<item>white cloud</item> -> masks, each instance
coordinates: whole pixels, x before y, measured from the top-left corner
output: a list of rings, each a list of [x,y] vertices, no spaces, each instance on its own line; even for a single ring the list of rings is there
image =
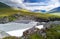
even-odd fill
[[[28,3],[23,4],[22,1],[24,0],[13,0],[13,2],[18,2],[16,3],[21,4],[23,8],[30,10],[36,10],[34,9],[43,10],[41,9],[49,11],[50,10],[56,7],[60,6],[59,4],[59,0],[51,0],[51,3],[50,1],[48,6],[29,6],[30,5],[39,5],[39,3]],[[44,3],[40,3],[42,5],[43,4],[44,5]],[[26,6],[27,4],[28,6]]]
[[[60,6],[59,0],[50,0],[54,2],[50,2],[49,0],[49,5],[47,6],[27,6],[25,4],[24,5],[22,1],[24,0],[0,0],[0,1],[4,2],[9,5],[17,7],[21,7],[29,10],[36,10],[34,9],[43,10],[41,9],[49,11],[50,10],[56,7]],[[33,5],[31,4],[33,3],[26,3],[28,5]],[[34,5],[34,4],[37,5],[38,4],[39,5],[39,3],[35,3],[32,4]],[[40,3],[42,5],[43,4],[44,5],[44,3]]]
[[[50,2],[51,4],[47,6],[35,6],[33,7],[31,6],[27,7],[26,5],[26,9],[31,10],[36,10],[34,9],[41,10],[47,10],[48,11],[56,7],[60,6],[58,2],[58,0],[52,0],[53,2],[54,3]],[[27,2],[27,4],[28,4],[28,3]],[[30,3],[30,5],[31,5],[31,4]]]

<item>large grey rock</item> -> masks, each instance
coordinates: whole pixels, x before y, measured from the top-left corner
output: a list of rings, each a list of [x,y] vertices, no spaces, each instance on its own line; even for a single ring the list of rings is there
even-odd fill
[[[5,32],[0,30],[0,39],[2,39],[2,38],[10,36],[9,34]]]

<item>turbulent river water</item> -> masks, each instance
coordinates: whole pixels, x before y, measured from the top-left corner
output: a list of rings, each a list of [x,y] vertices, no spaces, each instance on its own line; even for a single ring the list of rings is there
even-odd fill
[[[32,26],[36,26],[37,22],[33,21],[29,21],[31,20],[27,21],[23,20],[25,21],[21,21],[17,22],[19,21],[13,22],[12,22],[4,24],[0,24],[0,30],[4,31],[13,36],[21,36],[23,32],[29,28],[34,27]]]
[[[12,22],[4,24],[0,24],[0,30],[6,31],[10,31],[15,30],[28,28],[35,26],[37,22],[32,21],[31,23],[31,21],[27,23],[22,23],[24,22],[20,23],[22,22],[18,23]]]

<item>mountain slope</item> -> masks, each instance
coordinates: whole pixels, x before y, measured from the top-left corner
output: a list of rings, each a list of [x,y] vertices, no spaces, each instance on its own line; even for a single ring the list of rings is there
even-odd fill
[[[8,8],[11,7],[1,2],[0,3],[0,8]]]
[[[60,12],[60,7],[56,7],[58,8],[55,8],[49,11],[51,13],[53,13]]]
[[[4,3],[0,2],[0,16],[7,16],[14,13],[17,13],[16,10],[12,9],[13,8]]]

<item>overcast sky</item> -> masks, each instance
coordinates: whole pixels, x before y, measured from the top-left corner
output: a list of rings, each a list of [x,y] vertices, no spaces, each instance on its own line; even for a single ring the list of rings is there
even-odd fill
[[[60,0],[25,0],[24,3],[22,1],[24,0],[0,0],[0,2],[6,3],[7,4],[11,6],[20,7],[27,8],[25,9],[32,10],[38,9],[41,10],[47,10],[47,11],[56,7],[59,7],[60,5],[60,1],[59,3]],[[31,6],[30,7],[30,5],[31,5]],[[46,6],[45,7],[45,5],[46,5]]]

